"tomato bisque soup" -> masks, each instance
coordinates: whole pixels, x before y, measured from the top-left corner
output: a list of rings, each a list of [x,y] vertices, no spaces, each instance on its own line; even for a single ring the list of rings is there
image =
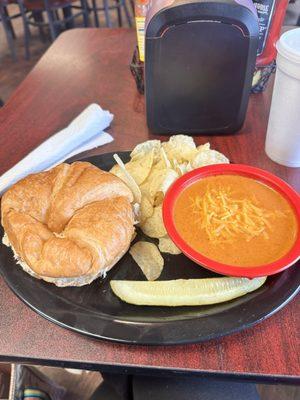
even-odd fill
[[[293,209],[287,200],[279,193],[268,186],[254,179],[242,176],[225,174],[203,178],[184,189],[179,195],[174,206],[174,222],[178,233],[189,246],[209,259],[230,265],[244,267],[252,267],[259,266],[273,262],[287,254],[296,241],[298,228],[297,219]]]

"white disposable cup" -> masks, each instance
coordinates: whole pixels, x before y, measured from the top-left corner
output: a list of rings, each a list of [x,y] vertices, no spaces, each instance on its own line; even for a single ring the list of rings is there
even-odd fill
[[[276,45],[278,53],[276,61],[277,63],[277,68],[267,131],[265,150],[268,156],[274,161],[280,164],[290,167],[300,167],[300,27],[287,32],[282,35]]]

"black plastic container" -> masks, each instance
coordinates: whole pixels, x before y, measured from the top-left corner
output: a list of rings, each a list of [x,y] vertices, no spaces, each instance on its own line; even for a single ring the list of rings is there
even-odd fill
[[[170,5],[154,11],[153,16],[150,11],[146,31],[145,87],[147,118],[148,127],[152,132],[163,134],[185,133],[196,134],[231,133],[239,130],[244,122],[255,64],[258,41],[258,21],[252,2],[244,0],[244,6],[232,0],[216,1],[175,1]]]

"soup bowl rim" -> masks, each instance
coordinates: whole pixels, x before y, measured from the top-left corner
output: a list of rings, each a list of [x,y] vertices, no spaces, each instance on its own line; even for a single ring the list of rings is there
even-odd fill
[[[163,201],[162,214],[165,227],[168,234],[177,247],[189,258],[203,267],[223,275],[235,276],[252,278],[262,276],[272,275],[281,272],[294,264],[300,257],[300,196],[293,188],[284,181],[275,175],[265,170],[252,166],[241,164],[216,164],[198,168],[187,173],[176,180],[168,190]],[[218,175],[235,175],[242,176],[254,179],[265,184],[279,193],[287,200],[294,211],[298,222],[296,241],[288,252],[282,257],[270,263],[257,266],[238,266],[226,264],[210,259],[191,247],[180,235],[176,227],[173,216],[173,212],[176,201],[181,192],[191,185],[204,178]]]

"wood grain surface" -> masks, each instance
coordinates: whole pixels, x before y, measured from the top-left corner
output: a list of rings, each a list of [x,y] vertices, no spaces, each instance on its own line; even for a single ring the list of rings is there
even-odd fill
[[[130,74],[129,65],[135,44],[135,31],[127,29],[75,29],[62,34],[14,93],[0,113],[0,174],[11,167],[31,150],[56,131],[64,127],[90,103],[96,102],[116,115],[109,131],[116,141],[88,153],[96,154],[117,150],[130,150],[136,143],[155,137],[148,132],[146,125],[144,98],[137,93],[134,81]],[[249,378],[254,377],[294,380],[300,377],[299,346],[299,302],[296,298],[286,307],[267,320],[254,327],[228,337],[196,345],[165,347],[129,346],[94,340],[63,329],[43,319],[28,308],[14,295],[0,277],[0,360],[21,360],[34,363],[71,365],[86,368],[102,368],[110,366],[129,368],[142,368],[210,374],[223,374],[242,375]],[[264,145],[272,88],[271,84],[265,93],[251,96],[246,121],[240,133],[232,135],[200,136],[195,138],[197,145],[211,141],[212,147],[224,153],[232,162],[249,164],[269,170],[287,181],[296,189],[300,189],[300,169],[285,168],[274,163],[265,156]]]

